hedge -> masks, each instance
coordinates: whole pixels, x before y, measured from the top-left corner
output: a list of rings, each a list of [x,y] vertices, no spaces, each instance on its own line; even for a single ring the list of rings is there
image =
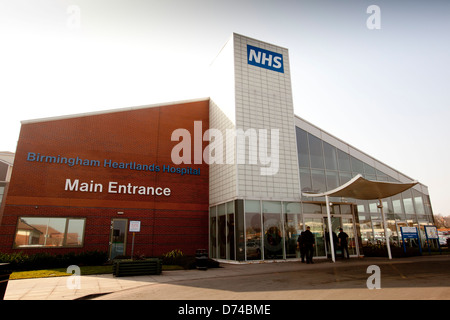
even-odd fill
[[[38,253],[30,255],[25,254],[22,252],[18,252],[9,254],[0,252],[0,263],[9,263],[12,270],[17,271],[34,270],[56,268],[63,268],[72,265],[84,266],[85,265],[102,265],[106,263],[108,259],[108,255],[107,252],[95,251],[85,251],[87,252],[60,254],[56,255],[47,253]]]

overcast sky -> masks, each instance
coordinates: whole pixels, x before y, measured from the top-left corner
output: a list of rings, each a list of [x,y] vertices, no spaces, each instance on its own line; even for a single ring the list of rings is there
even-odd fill
[[[130,0],[1,0],[0,5],[0,103],[2,110],[0,133],[0,151],[15,151],[20,129],[20,121],[31,119],[205,97],[209,96],[206,78],[208,66],[233,32],[288,48],[290,57],[295,114],[305,119],[392,167],[428,186],[435,214],[449,215],[450,211],[446,205],[447,193],[450,189],[450,80],[450,1],[400,0],[227,0],[162,0],[158,1]],[[368,10],[370,5],[377,5],[380,15]]]

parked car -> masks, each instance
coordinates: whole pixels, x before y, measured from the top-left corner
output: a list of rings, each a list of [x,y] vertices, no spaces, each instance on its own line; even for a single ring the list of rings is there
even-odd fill
[[[438,232],[439,238],[439,242],[440,246],[448,246],[448,241],[446,240],[450,238],[450,234],[449,236],[448,234],[441,231]]]

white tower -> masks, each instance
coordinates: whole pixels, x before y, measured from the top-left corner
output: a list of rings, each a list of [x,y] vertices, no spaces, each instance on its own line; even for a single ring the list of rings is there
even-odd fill
[[[250,199],[300,201],[300,191],[296,140],[288,50],[283,48],[236,34],[233,34],[214,61],[211,67],[212,75],[210,109],[210,128],[218,129],[223,135],[223,163],[211,163],[210,168],[210,205],[234,199]],[[237,138],[229,134],[235,131]]]

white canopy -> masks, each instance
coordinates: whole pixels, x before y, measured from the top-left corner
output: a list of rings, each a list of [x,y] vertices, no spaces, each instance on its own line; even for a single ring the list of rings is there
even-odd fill
[[[366,180],[360,173],[348,182],[332,190],[321,193],[311,193],[303,192],[303,196],[310,197],[319,197],[323,196],[352,198],[356,199],[365,200],[383,199],[397,194],[407,190],[418,183],[416,180],[410,183],[399,183],[376,181]]]
[[[362,200],[373,200],[377,199],[379,202],[378,208],[380,208],[384,227],[389,259],[392,259],[389,240],[386,236],[387,232],[387,228],[383,210],[383,205],[381,199],[393,196],[407,190],[418,183],[416,180],[410,183],[396,183],[366,180],[360,173],[348,182],[332,190],[321,193],[314,193],[302,192],[303,196],[308,197],[320,197],[324,196],[326,200],[326,204],[328,220],[328,227],[331,231],[331,224],[329,202],[329,197],[337,197],[352,198]],[[332,259],[335,263],[334,246],[331,232],[330,231],[330,240]]]

